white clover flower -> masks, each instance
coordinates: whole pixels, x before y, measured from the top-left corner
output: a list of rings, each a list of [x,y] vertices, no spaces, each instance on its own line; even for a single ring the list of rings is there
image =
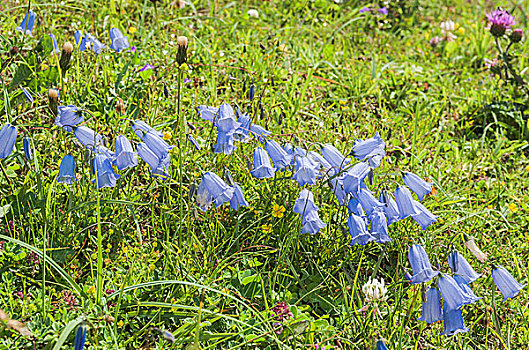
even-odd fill
[[[386,297],[387,288],[385,286],[385,282],[381,277],[380,281],[375,278],[373,280],[370,278],[367,283],[363,284],[362,291],[364,293],[367,302],[376,301],[385,301]]]
[[[254,9],[251,9],[247,11],[247,13],[250,17],[257,18],[259,17],[259,15],[258,11]]]
[[[452,20],[448,20],[440,23],[440,27],[443,33],[453,32],[455,29],[455,24]]]

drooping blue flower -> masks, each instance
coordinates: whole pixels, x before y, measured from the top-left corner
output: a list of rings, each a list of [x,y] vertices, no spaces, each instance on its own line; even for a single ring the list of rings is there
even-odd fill
[[[378,11],[381,14],[385,16],[387,16],[389,13],[388,9],[386,8],[388,7],[381,7],[383,8],[379,8]]]
[[[234,134],[233,132],[229,133],[219,131],[217,135],[217,142],[214,147],[214,153],[232,154],[235,149],[237,148],[234,144]]]
[[[124,36],[120,30],[116,28],[111,28],[110,31],[110,36],[112,44],[111,44],[110,48],[118,52],[122,52],[121,51],[130,47],[130,45],[128,41],[128,37]]]
[[[87,331],[87,326],[83,324],[78,327],[74,343],[74,350],[83,350],[86,339]]]
[[[21,89],[27,101],[32,104],[34,101],[33,96],[31,94],[26,88],[22,87]]]
[[[91,149],[102,142],[102,137],[100,134],[96,134],[95,131],[85,126],[78,126],[80,127],[76,127],[74,133],[79,142],[84,146]]]
[[[28,35],[32,36],[32,31],[35,23],[36,15],[31,9],[25,16],[20,26],[14,29]]]
[[[414,202],[413,198],[409,189],[403,186],[399,186],[395,191],[395,198],[400,215],[400,219],[403,219],[409,216],[418,214],[416,210],[413,202]]]
[[[340,206],[345,206],[347,203],[347,195],[344,189],[343,182],[343,174],[342,176],[338,176],[334,177],[329,180],[329,184]]]
[[[75,179],[75,161],[72,155],[67,155],[62,158],[59,169],[57,180],[58,183],[62,183],[70,185],[74,183]]]
[[[411,278],[411,284],[418,284],[423,282],[427,282],[439,274],[439,272],[432,269],[427,253],[421,245],[415,244],[410,247],[408,256],[409,260],[412,270],[413,275]]]
[[[148,132],[143,135],[142,140],[153,153],[157,155],[157,157],[161,159],[165,158],[173,147],[168,144],[165,140],[156,133]]]
[[[359,201],[356,197],[354,197],[350,199],[347,206],[349,210],[349,212],[362,217],[366,215],[364,210],[363,210],[362,206]]]
[[[248,207],[249,205],[244,196],[244,194],[241,188],[238,184],[234,183],[233,186],[234,190],[233,195],[230,201],[230,209],[234,210],[238,210],[241,206]]]
[[[343,181],[345,192],[355,195],[360,191],[361,185],[368,174],[371,170],[370,166],[366,162],[361,162],[356,164],[351,168],[344,174],[344,181]]]
[[[267,178],[271,178],[275,176],[275,171],[271,164],[269,157],[266,151],[262,147],[257,147],[254,152],[254,158],[253,156],[254,164],[254,170],[251,171],[251,174],[255,177],[260,179]]]
[[[349,229],[352,239],[351,245],[357,244],[361,245],[365,245],[369,242],[375,240],[375,238],[367,229],[366,221],[361,217],[354,214],[349,214],[348,225]]]
[[[375,155],[369,158],[368,157],[368,162],[371,167],[374,168],[378,168],[380,165],[382,160],[385,156],[385,151],[384,153]]]
[[[77,106],[71,105],[66,106],[58,106],[57,111],[57,116],[54,123],[56,125],[63,128],[67,132],[71,132],[73,129],[73,127],[82,122],[84,118],[82,112],[78,110]]]
[[[356,139],[353,149],[355,156],[358,160],[365,160],[376,156],[380,156],[372,165],[380,164],[380,160],[385,156],[385,144],[377,131],[375,136],[371,138],[364,140]]]
[[[460,276],[468,285],[482,276],[476,272],[464,257],[464,256],[460,254],[457,250],[453,250],[448,257],[448,263],[450,268],[455,275]]]
[[[205,120],[212,122],[214,122],[216,118],[219,108],[202,105],[201,105],[197,107],[197,112],[200,117]]]
[[[441,305],[441,296],[436,286],[430,286],[426,293],[426,300],[422,304],[422,314],[419,320],[422,321],[427,322],[428,324],[443,320],[443,315]]]
[[[24,139],[23,137],[23,147],[25,156],[28,161],[31,161],[33,157],[32,152],[31,140],[29,137],[25,137]]]
[[[84,51],[88,48],[91,48],[93,52],[98,55],[107,47],[92,35],[88,33],[84,33],[84,36],[81,31],[77,30],[74,35],[75,37],[76,44],[79,48],[80,51]]]
[[[223,103],[218,110],[217,117],[215,120],[215,124],[219,133],[223,133],[228,134],[231,136],[235,133],[236,129],[242,125],[236,121],[235,113],[231,105],[227,104],[228,103]]]
[[[188,136],[189,143],[190,142],[196,150],[201,150],[201,146],[200,145],[196,140],[190,133]]]
[[[251,84],[249,90],[248,97],[249,95],[249,100],[252,101],[254,97],[255,93],[255,88],[254,84]]]
[[[267,140],[265,144],[265,148],[273,163],[276,172],[277,171],[282,170],[286,168],[290,164],[292,160],[292,156],[287,153],[276,141],[272,140]]]
[[[396,201],[395,201],[391,195],[386,192],[385,192],[380,196],[379,200],[383,205],[383,210],[385,211],[387,219],[388,219],[388,225],[390,225],[395,222],[398,222],[400,219],[400,215]]]
[[[51,33],[49,34],[52,40],[53,46],[54,47],[53,52],[57,54],[61,52],[58,46],[56,37],[55,36],[53,33]]]
[[[314,163],[307,157],[295,157],[296,171],[293,176],[293,179],[297,181],[302,188],[305,184],[314,185],[318,182],[317,181],[318,171]]]
[[[450,310],[454,309],[458,309],[465,305],[475,301],[462,290],[454,279],[454,278],[449,275],[441,275],[438,281],[438,286],[441,294],[445,302],[445,306]]]
[[[17,131],[16,127],[8,123],[6,123],[0,130],[0,159],[6,158],[12,153],[16,141]]]
[[[376,344],[376,350],[388,350],[387,346],[386,345],[383,340],[378,340]]]
[[[378,201],[372,194],[369,190],[365,188],[361,188],[357,193],[357,197],[364,210],[368,216],[372,216],[371,215],[375,209],[379,208],[383,208],[383,204]],[[344,183],[345,185],[345,180]]]
[[[322,228],[326,227],[326,224],[321,220],[319,216],[318,211],[314,210],[308,212],[303,216],[302,221],[302,227],[301,234],[308,233],[313,235],[318,233]]]
[[[116,181],[120,176],[113,171],[111,159],[107,157],[107,155],[103,153],[98,153],[95,157],[95,166],[96,178],[93,179],[92,182],[97,185],[98,189],[106,187],[113,187],[116,185]]]
[[[308,153],[308,157],[315,163],[319,164],[320,168],[325,170],[325,172],[326,172],[332,168],[331,164],[321,155],[318,153],[314,151],[309,151]]]
[[[342,169],[350,162],[350,159],[343,156],[343,154],[331,144],[327,144],[322,147],[321,152],[323,156],[331,166],[335,169],[335,173],[339,172]]]
[[[83,33],[79,30],[76,30],[76,31],[74,34],[75,42],[79,49],[79,51],[86,51],[87,37],[86,32],[83,37]]]
[[[371,213],[370,217],[371,223],[371,233],[375,238],[375,242],[383,244],[392,241],[389,235],[388,230],[388,226],[386,216],[382,208],[375,208],[375,210]]]
[[[421,227],[424,230],[430,226],[433,223],[437,221],[437,217],[433,214],[423,205],[420,202],[413,200],[413,205],[416,212],[416,214],[413,214],[412,217]]]
[[[250,132],[262,143],[264,143],[266,140],[267,136],[271,134],[272,133],[261,126],[253,123],[250,126]]]
[[[243,141],[243,142],[249,139],[249,135],[251,123],[251,118],[246,114],[240,113],[242,112],[236,112],[239,116],[236,122],[240,125],[236,130],[234,134],[234,138],[239,141]]]
[[[432,191],[432,184],[423,180],[423,179],[416,175],[410,172],[403,172],[403,181],[418,197],[421,202],[424,197]]]
[[[290,143],[288,143],[283,146],[283,147],[286,152],[291,155],[294,155],[294,148],[292,144]]]
[[[153,152],[145,143],[139,143],[137,147],[137,152],[141,159],[142,159],[151,167],[151,171],[152,175],[160,177],[165,180],[170,178],[170,155],[166,154],[164,157],[160,157]]]
[[[115,159],[114,163],[119,170],[123,170],[138,165],[137,156],[136,152],[134,151],[132,146],[129,140],[123,135],[119,135],[115,141]]]
[[[164,137],[163,132],[159,131],[158,131],[143,121],[139,120],[135,120],[132,126],[132,128],[134,132],[139,138],[143,138],[143,135],[146,133],[151,132],[159,136],[160,137]]]
[[[452,336],[456,334],[461,333],[467,332],[470,330],[465,327],[463,317],[460,309],[450,309],[445,301],[443,308],[444,331],[442,335]]]
[[[498,265],[492,269],[492,277],[494,282],[504,297],[504,301],[508,299],[516,296],[524,286],[515,280],[513,276],[503,267]]]
[[[473,303],[482,298],[476,296],[470,287],[461,276],[455,274],[454,279],[459,287],[461,289],[467,300],[468,301],[464,304],[468,304]]]
[[[229,202],[232,198],[234,194],[235,189],[232,187],[227,185],[219,176],[212,172],[208,172],[203,175],[202,183],[204,181],[204,186],[213,198],[217,207],[221,205],[226,202]]]
[[[201,182],[198,187],[197,192],[196,198],[199,209],[205,212],[206,212],[209,207],[213,201],[213,197],[211,194],[208,190],[204,181],[201,181]],[[231,202],[230,200],[230,204],[231,206]],[[235,192],[234,195],[235,197]],[[233,196],[232,199],[233,201]]]
[[[318,211],[319,209],[314,202],[314,196],[311,191],[307,189],[303,189],[300,193],[295,203],[293,208],[293,212],[299,214],[303,217],[307,213],[314,211]]]

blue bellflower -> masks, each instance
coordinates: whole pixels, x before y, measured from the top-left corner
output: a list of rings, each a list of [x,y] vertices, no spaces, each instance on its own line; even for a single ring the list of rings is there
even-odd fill
[[[313,211],[308,212],[303,216],[302,223],[302,228],[301,233],[308,233],[313,235],[318,233],[322,228],[326,227],[326,224],[321,220],[317,211],[315,210],[311,210]]]
[[[452,336],[456,334],[461,333],[467,332],[470,330],[465,327],[463,317],[460,309],[449,309],[447,303],[445,302],[443,309],[444,333],[443,331],[442,335]]]
[[[293,208],[293,212],[299,214],[303,216],[307,213],[314,211],[318,211],[319,209],[314,202],[314,196],[312,192],[307,189],[303,189],[300,193],[295,203]]]
[[[320,169],[324,169],[326,172],[332,168],[331,164],[321,155],[318,153],[314,151],[309,151],[308,153],[308,157],[314,162],[312,163],[317,163],[320,167]]]
[[[169,151],[174,147],[171,146],[156,133],[148,132],[143,135],[142,140],[153,153],[157,155],[158,158],[162,159],[168,156]]]
[[[262,143],[264,143],[266,140],[267,136],[271,134],[272,133],[261,126],[253,123],[250,126],[250,132]]]
[[[516,281],[512,275],[502,266],[499,265],[492,269],[492,277],[494,282],[504,297],[504,301],[508,299],[516,296],[524,286]]]
[[[267,140],[265,144],[265,148],[273,163],[276,172],[285,169],[289,165],[290,165],[292,160],[292,156],[285,151],[276,141],[272,140]]]
[[[408,255],[409,261],[412,268],[413,275],[410,280],[412,284],[418,284],[423,282],[427,282],[439,274],[439,272],[432,269],[427,253],[421,245],[415,244],[410,247]]]
[[[412,201],[416,214],[412,214],[412,218],[421,226],[422,230],[426,230],[430,225],[437,221],[437,217],[433,214],[423,205],[419,202],[414,200]]]
[[[163,137],[164,136],[162,132],[158,131],[143,121],[139,120],[135,120],[133,123],[132,128],[134,132],[139,138],[143,138],[143,135],[146,133],[151,132],[159,136],[159,137]]]
[[[243,141],[243,142],[249,139],[249,135],[251,123],[251,118],[246,114],[238,113],[239,115],[237,122],[239,125],[234,134],[234,138],[239,141]]]
[[[215,121],[215,124],[219,133],[224,133],[232,135],[236,130],[236,129],[240,127],[240,123],[238,123],[235,117],[235,113],[232,107],[228,103],[223,103],[218,110],[217,117]]]
[[[422,314],[419,320],[422,321],[427,322],[428,324],[443,320],[443,315],[441,305],[441,296],[436,286],[430,286],[426,293],[426,300],[422,304]]]
[[[190,142],[197,151],[201,150],[201,146],[200,145],[196,140],[190,133],[188,136],[189,143]]]
[[[309,157],[295,157],[296,171],[293,176],[293,179],[297,181],[302,188],[305,184],[314,185],[318,182],[317,181],[318,171],[315,165]]]
[[[355,157],[359,160],[364,160],[372,158],[376,158],[370,163],[373,163],[370,165],[377,168],[380,164],[381,159],[385,156],[385,142],[381,139],[380,134],[376,132],[375,136],[371,138],[364,140],[357,139],[354,145],[353,150]]]
[[[53,52],[57,54],[61,52],[61,51],[58,46],[56,37],[55,36],[53,33],[51,33],[49,34],[52,40],[53,46],[54,47]]]
[[[424,197],[432,191],[432,184],[423,180],[423,179],[416,175],[410,172],[403,172],[403,182],[416,194],[420,201],[422,201]]]
[[[144,143],[139,143],[137,147],[137,152],[141,159],[147,163],[150,166],[152,175],[160,177],[165,180],[170,177],[169,171],[170,167],[170,158],[169,153],[162,157],[160,157],[156,154]]]
[[[56,125],[63,128],[67,132],[71,132],[73,129],[73,127],[82,122],[84,118],[82,112],[78,110],[77,106],[71,105],[66,106],[58,106],[57,111],[57,116],[54,123]]]
[[[129,42],[128,41],[128,37],[124,36],[120,30],[116,28],[111,28],[110,31],[111,44],[110,48],[118,52],[118,53],[125,49],[129,48],[130,46]]]
[[[86,339],[87,330],[87,326],[86,325],[82,325],[78,327],[74,343],[74,350],[83,350]]]
[[[378,340],[376,344],[376,350],[388,350],[387,346],[386,345],[383,340]]]
[[[371,222],[371,234],[375,237],[375,241],[382,244],[392,241],[389,235],[388,230],[388,226],[386,216],[382,208],[376,208],[371,214],[370,218]]]
[[[273,169],[268,155],[266,151],[262,147],[257,147],[254,152],[254,170],[251,171],[251,174],[255,177],[261,179],[266,178],[270,178],[274,177],[275,173],[274,167]]]
[[[25,156],[28,161],[31,161],[33,157],[32,152],[31,140],[29,137],[25,137],[24,139],[23,137],[23,147]]]
[[[137,159],[137,155],[132,146],[129,140],[123,135],[119,135],[115,141],[115,159],[114,163],[119,170],[123,170],[128,168],[135,167],[138,163]]]
[[[36,15],[31,9],[25,16],[20,26],[14,29],[28,35],[32,36],[32,31],[35,23]]]
[[[219,176],[212,172],[208,172],[203,175],[202,183],[203,182],[205,187],[212,197],[217,207],[221,205],[226,202],[229,202],[232,198],[234,194],[235,189],[232,187],[227,185]]]
[[[116,185],[116,181],[121,176],[116,174],[115,173],[112,167],[111,159],[107,157],[107,155],[102,153],[98,153],[95,157],[95,162],[96,178],[91,181],[97,185],[98,189],[106,187],[113,187]]]
[[[345,206],[347,203],[347,194],[344,189],[343,180],[343,176],[337,176],[329,180],[329,184],[340,206]]]
[[[16,127],[8,123],[6,123],[0,130],[0,159],[6,158],[12,153],[16,141],[17,131]]]
[[[95,147],[93,146],[99,145],[102,141],[102,137],[100,134],[96,134],[95,131],[85,126],[80,126],[75,129],[74,133],[78,141],[84,146],[91,149]]]
[[[347,206],[349,210],[349,212],[359,216],[364,216],[366,215],[359,201],[356,197],[354,197],[350,199]]]
[[[335,170],[335,174],[345,167],[350,161],[350,159],[343,156],[341,152],[332,145],[327,144],[322,147],[321,152],[322,155],[327,161]]]
[[[107,47],[92,35],[85,32],[83,36],[81,31],[77,30],[74,35],[76,44],[78,46],[80,51],[84,51],[88,48],[91,48],[93,52],[98,55]]]
[[[234,133],[230,133],[222,132],[219,131],[217,137],[217,142],[214,147],[214,153],[232,154],[235,149],[237,148],[234,144]]]
[[[351,245],[357,244],[361,245],[365,245],[369,242],[375,240],[375,237],[367,230],[367,226],[364,218],[354,214],[350,214],[348,221],[348,225],[349,229],[352,239]]]
[[[396,201],[395,201],[391,195],[386,193],[386,195],[382,194],[379,199],[379,200],[383,205],[383,207],[382,207],[386,214],[386,216],[388,220],[388,225],[390,225],[395,222],[398,222],[400,219],[400,215]]]
[[[448,263],[450,268],[455,275],[460,276],[468,285],[482,276],[476,272],[464,257],[457,250],[453,250],[448,257]]]
[[[355,195],[360,191],[361,186],[364,181],[365,177],[368,175],[371,170],[370,166],[366,162],[361,162],[356,164],[344,174],[344,188],[346,192]]]
[[[362,188],[358,192],[356,197],[357,197],[364,210],[368,216],[370,216],[374,210],[378,209],[383,207],[383,204],[378,201],[372,194],[368,189]]]
[[[197,107],[197,112],[200,117],[205,120],[212,122],[214,122],[216,118],[219,108],[215,107],[211,107],[203,105],[201,105]]]
[[[21,89],[27,101],[31,104],[34,102],[34,99],[30,92],[25,88],[23,86]]]
[[[233,186],[234,191],[233,194],[232,198],[230,200],[230,209],[234,210],[238,210],[241,206],[248,207],[249,205],[244,196],[244,194],[241,188],[238,184],[234,183]]]
[[[395,198],[400,215],[400,219],[406,218],[410,216],[418,214],[415,208],[413,199],[411,193],[408,188],[401,186],[395,190]]]
[[[455,274],[454,279],[459,287],[463,292],[465,296],[467,299],[467,304],[473,303],[482,298],[476,296],[470,287],[461,276]]]
[[[461,308],[464,305],[472,303],[474,300],[461,289],[456,281],[449,275],[441,275],[438,282],[438,286],[441,294],[445,302],[445,306],[448,310],[457,309]]]
[[[57,180],[58,183],[62,183],[70,185],[74,183],[75,179],[75,161],[72,155],[67,155],[62,158],[59,169]]]
[[[206,212],[213,201],[213,197],[209,191],[208,190],[204,181],[201,181],[201,182],[198,187],[196,197],[197,203],[199,207],[199,209],[205,212]],[[230,207],[231,205],[231,200],[230,202]],[[233,201],[233,196],[232,199]]]

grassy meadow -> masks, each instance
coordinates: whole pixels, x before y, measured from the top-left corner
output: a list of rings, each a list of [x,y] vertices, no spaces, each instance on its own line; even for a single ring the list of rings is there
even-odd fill
[[[529,48],[525,36],[518,42],[507,37],[516,28],[527,30],[529,3],[525,1],[403,0],[385,1],[277,0],[158,0],[32,0],[4,0],[0,5],[0,75],[3,85],[0,101],[0,128],[8,123],[16,127],[15,148],[0,160],[0,349],[470,349],[529,349],[529,294],[526,287],[506,301],[490,275],[501,264],[523,286],[529,282],[529,149],[527,72]],[[378,132],[386,147],[379,166],[371,166],[363,182],[379,200],[402,184],[401,172],[410,171],[433,185],[422,204],[437,217],[424,230],[411,216],[390,224],[387,243],[351,244],[351,205],[340,205],[333,182],[351,169],[345,166],[335,173],[319,169],[316,181],[300,185],[296,179],[301,149],[318,153],[329,143],[356,164],[357,141],[371,138]],[[456,248],[481,276],[470,287],[480,299],[461,308],[466,331],[447,337],[443,322],[420,322],[427,283],[410,284],[411,265],[407,254],[414,243],[423,246],[434,269],[450,276],[449,255]],[[97,132],[90,137],[113,152],[118,135],[124,135],[138,154],[149,132],[173,147],[164,151],[164,175],[154,174],[142,155],[135,166],[101,175],[99,148],[80,143],[82,126]],[[206,119],[198,106],[218,107],[225,103],[271,133],[251,132],[230,151],[216,152],[221,126]],[[254,152],[269,140],[299,148],[285,169],[265,178],[256,178]],[[240,186],[248,205],[237,208],[207,202],[211,194],[201,192],[204,174],[215,173],[230,186]],[[295,207],[302,188],[311,191],[324,227],[310,234]],[[516,22],[504,37],[492,35],[486,14],[501,6],[515,17]],[[75,106],[82,120],[70,129],[56,125],[57,106]],[[373,298],[363,287],[374,278],[385,281],[383,296]],[[60,166],[66,154],[75,158],[75,171],[68,185]],[[36,16],[30,36],[20,25],[30,9]],[[464,244],[472,237],[487,257],[481,260]],[[111,29],[118,28],[129,42],[121,49]],[[85,48],[75,38],[75,32],[91,35]],[[140,120],[156,130],[134,132]],[[0,135],[0,155],[7,146],[7,132]],[[50,32],[56,37],[58,52],[54,52]],[[96,186],[107,180],[114,183],[99,190]],[[158,155],[152,146],[147,154]]]

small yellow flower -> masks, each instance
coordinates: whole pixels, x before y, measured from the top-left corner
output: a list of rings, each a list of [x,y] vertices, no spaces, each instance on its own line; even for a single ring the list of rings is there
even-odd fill
[[[490,204],[487,208],[490,210],[494,209],[493,208],[492,204],[491,206]]]
[[[129,27],[129,28],[128,30],[131,35],[135,34],[137,31],[138,30],[134,27]]]
[[[163,139],[166,140],[170,140],[172,136],[173,135],[169,132],[165,132],[163,135]]]
[[[127,254],[129,251],[128,247],[124,246],[122,249],[122,252],[125,254]]]
[[[157,243],[155,240],[152,244],[152,247],[155,248],[157,247]]]
[[[508,207],[512,213],[515,213],[518,209],[516,205],[517,204],[511,203]]]
[[[284,216],[285,209],[286,210],[284,206],[281,206],[277,204],[274,204],[272,212],[272,216],[274,217],[281,218]]]
[[[529,165],[526,166],[526,171],[529,172]]]
[[[268,224],[263,224],[261,228],[262,228],[263,233],[270,233],[272,230],[272,225],[270,224],[266,225]]]
[[[109,243],[108,245],[107,243],[107,249],[111,249],[112,247],[113,246]]]
[[[88,294],[95,294],[96,290],[96,289],[93,285],[89,287],[87,291]]]
[[[110,265],[111,264],[111,260],[109,258],[106,258],[105,260],[104,258],[104,262],[106,265]]]
[[[117,327],[121,327],[119,328],[123,327],[124,323],[121,319],[120,321],[118,321],[117,325],[119,326]]]
[[[459,27],[457,30],[458,33],[462,35],[463,33],[464,35],[465,29],[464,27],[463,27]]]

